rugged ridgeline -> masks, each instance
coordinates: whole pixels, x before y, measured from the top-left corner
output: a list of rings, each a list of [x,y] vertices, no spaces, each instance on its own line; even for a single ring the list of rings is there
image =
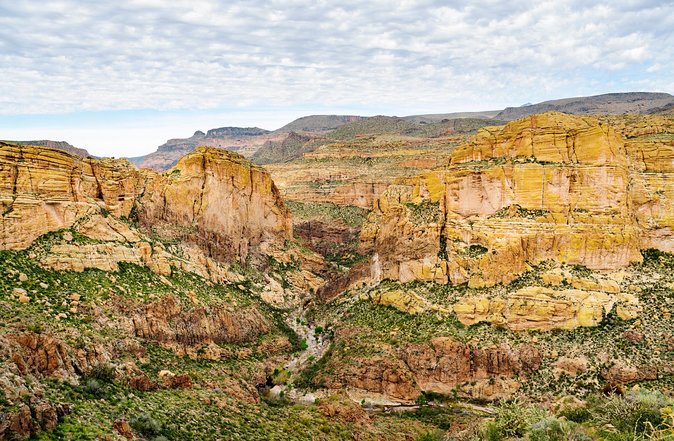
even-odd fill
[[[361,117],[336,115],[313,115],[300,118],[275,131],[270,131],[258,128],[223,127],[209,130],[205,133],[197,130],[192,137],[171,139],[164,144],[158,147],[157,151],[141,157],[128,158],[135,166],[162,171],[172,167],[183,156],[191,152],[198,146],[212,147],[236,152],[261,164],[277,161],[281,162],[300,156],[305,151],[311,150],[311,141],[320,135],[335,129],[344,124],[361,119]]]
[[[128,159],[136,166],[162,171],[174,166],[179,158],[192,151],[198,146],[205,146],[225,149],[239,153],[259,164],[281,163],[298,159],[322,146],[335,141],[383,134],[433,138],[449,133],[466,133],[486,125],[495,125],[529,115],[549,111],[583,115],[642,114],[671,114],[674,97],[666,93],[630,92],[562,99],[493,111],[416,115],[401,117],[376,116],[366,117],[347,115],[313,115],[299,118],[274,131],[269,131],[255,127],[250,128],[228,127],[195,132],[192,137],[171,139],[150,154]]]
[[[205,133],[197,130],[192,137],[171,139],[164,144],[158,147],[156,152],[140,157],[129,158],[130,162],[141,168],[148,168],[159,171],[164,171],[174,166],[181,157],[193,151],[199,146],[203,146],[229,150],[247,157],[251,155],[266,142],[274,140],[281,140],[283,136],[255,127],[251,128],[223,127],[209,130]]]
[[[564,434],[555,439],[631,439],[637,424],[642,432],[672,431],[664,422],[673,403],[660,396],[625,390],[635,384],[674,391],[674,260],[672,256],[674,123],[671,117],[633,115],[586,117],[546,112],[493,128],[481,120],[418,122],[382,117],[354,121],[320,137],[328,143],[273,171],[293,200],[286,205],[266,170],[222,149],[197,148],[164,173],[134,168],[127,160],[79,158],[54,149],[4,144],[0,147],[0,208],[3,212],[0,269],[0,439],[226,439],[326,439],[494,439],[492,428],[520,436],[535,430],[544,440],[555,426]],[[287,185],[300,172],[317,180],[313,188]],[[542,403],[549,411],[518,401],[511,406],[494,402],[517,397]],[[461,402],[464,398],[491,401],[497,412]],[[323,259],[297,243],[294,234],[332,261],[328,270]],[[629,394],[628,399],[589,397],[601,391]],[[390,407],[407,407],[409,414],[365,412]],[[336,189],[363,182],[352,194]],[[375,202],[371,212],[364,207],[363,194]],[[372,178],[381,179],[381,188],[366,187]],[[484,412],[491,416],[483,429],[478,421]]]
[[[267,172],[244,160],[238,155],[222,150],[200,149],[186,156],[167,174],[136,170],[126,160],[78,158],[57,150],[4,144],[0,152],[0,174],[2,178],[2,249],[25,249],[37,238],[49,232],[81,224],[83,219],[99,218],[97,222],[108,223],[104,214],[109,213],[116,218],[135,216],[140,223],[161,230],[165,235],[193,240],[208,256],[227,261],[245,260],[267,242],[282,241],[291,237],[290,216]],[[93,230],[97,225],[88,225]],[[186,230],[193,234],[180,233]]]
[[[500,128],[484,129],[472,140],[454,151],[446,168],[422,174],[406,183],[390,186],[378,201],[363,234],[364,246],[373,248],[375,255],[372,271],[375,277],[405,281],[427,280],[478,287],[510,282],[530,266],[548,260],[600,270],[616,270],[641,259],[640,249],[651,248],[672,251],[673,204],[671,160],[674,150],[671,140],[627,140],[604,119],[547,113],[519,120]],[[661,132],[656,120],[644,120],[648,125],[631,129],[630,136]],[[660,123],[671,127],[671,120],[662,119]]]
[[[446,115],[426,115],[419,121],[402,118],[381,116],[361,119],[345,124],[308,142],[296,142],[294,152],[301,156],[288,154],[294,145],[280,145],[275,149],[261,149],[254,157],[261,157],[264,152],[277,158],[276,162],[266,166],[293,212],[294,231],[310,247],[325,256],[330,263],[339,267],[362,258],[357,250],[360,225],[380,193],[398,179],[414,176],[422,172],[444,164],[453,149],[482,127],[500,123],[496,121],[474,118],[439,118]],[[283,162],[280,158],[292,159]]]
[[[293,160],[284,163],[271,164],[267,166],[286,199],[301,202],[321,202],[356,206],[369,209],[381,191],[398,178],[417,174],[422,171],[442,164],[453,148],[482,127],[502,123],[483,119],[446,119],[431,123],[412,121],[403,118],[378,116],[358,120],[341,126],[321,138],[305,144],[300,156],[285,156]]]

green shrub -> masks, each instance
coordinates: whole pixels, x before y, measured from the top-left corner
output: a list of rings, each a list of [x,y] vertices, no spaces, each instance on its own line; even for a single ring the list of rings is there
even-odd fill
[[[88,379],[82,386],[82,391],[86,394],[98,398],[102,398],[105,394],[105,389],[103,385],[98,380],[94,379]]]
[[[98,380],[105,383],[113,383],[115,378],[115,373],[114,368],[110,365],[106,363],[101,363],[92,367],[91,371],[88,373],[87,377],[93,379]]]
[[[419,436],[414,440],[417,441],[439,441],[443,438],[442,437],[435,433],[431,432],[427,432]]]
[[[468,256],[473,257],[478,257],[488,252],[487,248],[481,245],[477,244],[473,244],[468,247],[468,248],[466,252]]]
[[[422,393],[416,398],[415,403],[418,405],[422,406],[428,404],[428,400],[425,394],[423,393]]]
[[[565,441],[569,439],[573,429],[573,423],[554,417],[547,417],[532,425],[530,430],[529,437],[529,441]]]
[[[594,420],[604,425],[610,424],[620,432],[626,434],[648,434],[663,423],[663,416],[661,411],[668,403],[667,399],[660,393],[645,391],[640,391],[623,396],[615,396],[603,401],[596,402],[591,412]]]
[[[517,400],[509,402],[502,401],[499,406],[498,412],[494,421],[487,424],[484,435],[486,440],[494,441],[525,436],[529,427],[535,422],[539,421],[545,416],[545,412],[538,407],[525,405]]]
[[[592,416],[591,412],[587,408],[583,407],[577,407],[575,408],[565,409],[559,413],[559,416],[563,417],[570,421],[577,423],[582,423],[588,421]]]
[[[147,437],[152,436],[158,436],[162,428],[161,423],[148,414],[143,413],[133,418],[129,422],[130,426],[135,430],[142,435]]]

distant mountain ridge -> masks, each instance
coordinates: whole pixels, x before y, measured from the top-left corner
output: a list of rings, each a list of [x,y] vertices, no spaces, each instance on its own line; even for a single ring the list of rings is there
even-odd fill
[[[626,93],[613,93],[584,97],[577,97],[546,101],[540,103],[518,107],[509,107],[498,113],[494,118],[506,121],[510,121],[535,114],[550,111],[581,115],[604,114],[612,115],[633,113],[640,114],[645,114],[651,111],[674,103],[674,96],[667,93],[634,92]]]
[[[204,131],[196,131],[191,137],[170,139],[154,152],[145,156],[128,159],[137,166],[165,170],[174,165],[180,157],[201,145],[231,150],[262,164],[292,160],[316,148],[317,138],[324,137],[328,140],[342,141],[363,135],[393,134],[415,136],[438,136],[449,131],[468,133],[488,125],[498,125],[533,114],[551,111],[580,115],[632,113],[674,115],[674,96],[668,93],[628,92],[559,99],[497,110],[413,115],[400,117],[390,116],[378,116],[366,117],[354,115],[311,115],[299,118],[278,129],[271,131],[255,127],[222,127]]]
[[[351,115],[312,115],[303,117],[297,119],[276,130],[276,132],[309,132],[313,133],[326,132],[336,129],[342,125],[363,119],[366,117]]]
[[[265,150],[254,158],[261,163],[266,163],[270,161],[282,160],[289,156],[295,156],[304,152],[302,138],[310,141],[311,137],[305,137],[304,134],[317,134],[329,132],[345,124],[363,119],[365,117],[349,115],[310,115],[296,120],[276,130],[271,131],[255,127],[222,127],[209,130],[205,133],[197,130],[191,137],[170,139],[165,143],[158,147],[157,151],[144,156],[128,158],[135,166],[164,170],[174,166],[179,158],[192,151],[198,146],[205,146],[225,149],[239,153],[246,157],[251,158],[260,150]]]
[[[266,134],[270,132],[270,131],[256,127],[241,128],[239,127],[220,127],[222,128],[211,129],[206,133],[206,137],[218,137],[227,136],[240,137],[257,136]]]

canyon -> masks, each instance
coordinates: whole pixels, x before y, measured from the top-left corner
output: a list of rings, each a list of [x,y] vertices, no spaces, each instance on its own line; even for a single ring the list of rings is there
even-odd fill
[[[186,439],[212,432],[223,439],[281,439],[293,433],[323,439],[411,439],[442,427],[448,436],[460,430],[423,417],[423,411],[447,415],[473,402],[495,406],[502,400],[524,399],[555,406],[561,396],[588,398],[591,394],[648,384],[671,394],[674,357],[674,216],[674,119],[666,114],[667,95],[644,107],[642,96],[626,96],[647,114],[573,114],[550,111],[516,118],[512,110],[485,118],[331,116],[296,120],[280,132],[225,128],[170,142],[154,156],[140,160],[82,157],[56,148],[0,143],[0,320],[0,440],[45,436],[120,439]],[[268,164],[261,166],[226,148],[234,139],[250,143],[239,151]],[[412,417],[378,414],[378,410],[412,408]],[[633,109],[619,105],[615,113]]]

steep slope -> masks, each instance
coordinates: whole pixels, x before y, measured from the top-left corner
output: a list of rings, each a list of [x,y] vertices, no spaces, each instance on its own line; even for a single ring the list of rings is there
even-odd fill
[[[567,98],[542,102],[537,104],[506,108],[495,116],[495,119],[510,121],[534,114],[551,111],[582,115],[621,114],[640,114],[649,113],[654,110],[674,103],[674,96],[666,93],[634,92],[627,93],[614,93],[585,97]]]
[[[320,138],[294,132],[290,132],[287,137],[279,141],[267,141],[251,156],[251,160],[259,164],[266,164],[287,162],[300,157],[305,153],[315,150],[321,142]]]
[[[284,164],[271,164],[267,166],[286,199],[302,202],[326,202],[370,208],[377,195],[397,178],[404,176],[410,176],[444,163],[451,150],[477,129],[500,122],[485,120],[457,119],[428,124],[416,123],[393,117],[371,117],[344,125],[327,135],[325,140],[316,140],[303,145],[303,155]]]
[[[55,149],[3,144],[0,150],[0,196],[2,216],[0,267],[0,439],[210,439],[315,439],[336,440],[355,435],[364,440],[413,439],[435,427],[431,424],[370,416],[344,396],[324,394],[325,404],[311,398],[309,405],[294,406],[285,399],[266,398],[268,387],[309,349],[299,336],[315,334],[295,316],[297,310],[320,285],[321,258],[293,244],[289,214],[267,172],[236,154],[217,149],[199,148],[183,158],[167,174],[135,169],[125,160],[79,158]]]
[[[236,154],[222,150],[201,148],[181,159],[172,171],[164,175],[149,171],[138,172],[125,160],[79,158],[55,149],[5,145],[0,150],[0,200],[2,204],[2,249],[24,249],[40,236],[52,231],[71,227],[84,218],[107,212],[118,218],[136,216],[142,223],[161,230],[170,237],[183,237],[188,230],[209,257],[246,260],[251,252],[259,254],[259,248],[268,242],[282,242],[291,237],[290,216],[268,174]],[[222,211],[230,214],[223,218]]]
[[[239,259],[242,263],[268,243],[285,241],[292,238],[292,229],[290,215],[268,173],[262,168],[254,165],[239,155],[225,150],[200,148],[182,158],[175,167],[162,175],[146,173],[146,182],[137,204],[138,217],[141,223],[163,231],[167,235],[185,240],[194,240],[212,257],[217,257],[227,260]],[[186,226],[190,231],[184,232]]]
[[[663,105],[665,106],[655,108],[650,110],[647,112],[648,114],[665,115],[674,115],[674,102],[670,102],[670,103]]]
[[[372,255],[318,291],[320,302],[309,315],[321,326],[331,326],[334,337],[333,349],[304,374],[306,383],[337,389],[346,388],[365,401],[411,403],[433,398],[450,401],[460,397],[490,401],[524,396],[551,404],[570,394],[581,400],[602,388],[609,393],[637,384],[671,393],[674,381],[671,310],[674,305],[674,258],[672,254],[672,167],[674,118],[634,115],[593,118],[551,112],[520,119],[500,128],[487,127],[466,143],[453,150],[446,165],[412,178],[402,179],[382,193],[361,229],[361,252]]]

